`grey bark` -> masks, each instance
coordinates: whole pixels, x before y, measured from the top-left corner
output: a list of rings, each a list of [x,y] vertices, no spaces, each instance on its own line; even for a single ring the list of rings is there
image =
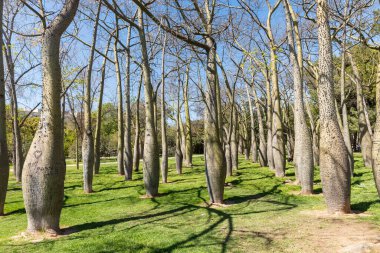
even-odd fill
[[[252,101],[251,98],[250,90],[247,83],[246,84],[246,88],[247,96],[250,112],[250,122],[251,140],[251,148],[252,158],[252,162],[256,163],[258,160],[257,143],[255,131],[255,118]],[[259,108],[256,108],[256,110],[259,110]],[[253,86],[253,81],[252,84]]]
[[[185,146],[185,155],[186,159],[185,162],[185,166],[190,167],[192,166],[192,134],[191,121],[189,105],[189,74],[190,68],[188,64],[186,72],[186,78],[184,88],[184,96],[185,116],[186,127],[185,132],[185,137],[186,141]]]
[[[366,118],[366,112],[364,102],[365,104],[362,85],[362,81],[360,75],[359,70],[353,57],[350,51],[347,51],[347,55],[351,63],[354,75],[354,79],[356,87],[357,103],[358,120],[359,128],[359,140],[364,163],[366,167],[372,167],[372,137],[370,131],[370,126],[368,126]]]
[[[143,158],[144,165],[144,169],[143,173],[145,190],[148,197],[153,197],[158,195],[159,179],[160,164],[159,160],[158,147],[157,135],[155,123],[154,103],[153,96],[153,87],[152,87],[148,53],[147,49],[144,24],[143,17],[143,12],[140,7],[138,11],[139,29],[139,34],[141,46],[142,60],[142,67],[144,84],[145,106],[145,136]]]
[[[94,58],[94,51],[95,53],[97,35],[99,18],[101,8],[101,4],[99,1],[96,17],[94,24],[94,28],[92,36],[92,45],[90,50],[90,54],[87,71],[85,87],[84,104],[84,128],[82,142],[82,150],[83,172],[83,182],[84,180],[83,188],[85,193],[89,193],[93,192],[92,185],[93,180],[94,158],[94,141],[92,128],[91,109],[91,99],[92,69]]]
[[[139,110],[140,104],[140,99],[142,83],[142,75],[141,77],[138,88],[138,92],[136,102],[136,107],[135,126],[135,136],[133,154],[133,167],[136,172],[139,170],[140,156],[140,114]]]
[[[287,24],[287,34],[291,65],[293,65],[293,71],[294,93],[295,97],[294,106],[294,117],[295,147],[295,152],[296,156],[294,157],[302,189],[301,194],[313,194],[313,181],[314,173],[312,144],[311,135],[307,125],[304,105],[303,96],[304,93],[303,88],[302,75],[301,73],[302,65],[299,65],[297,54],[303,54],[300,51],[296,52],[293,35],[292,20],[288,0],[285,0],[284,4]]]
[[[162,182],[167,184],[168,166],[168,153],[167,136],[166,127],[167,129],[166,116],[165,95],[165,58],[166,42],[167,36],[165,32],[164,39],[164,43],[162,49],[162,57],[161,66],[162,70],[161,75],[161,123],[162,153],[161,164]]]
[[[334,104],[332,47],[330,34],[329,17],[328,12],[329,8],[327,0],[317,0],[317,20],[318,24],[319,60],[318,97],[320,116],[320,170],[322,182],[322,187],[327,206],[328,212],[333,213],[350,213],[350,185],[351,181],[348,157],[347,151],[341,131],[340,131]]]
[[[117,145],[117,159],[118,171],[119,175],[125,175],[124,164],[124,122],[123,111],[122,84],[120,66],[117,47],[119,35],[118,19],[116,16],[116,34],[114,44],[114,63],[116,72],[117,92],[117,110],[118,120]]]
[[[176,111],[177,114],[176,119],[176,149],[175,154],[176,166],[177,174],[182,174],[183,153],[182,150],[182,140],[181,127],[180,127],[182,124],[181,116],[180,97],[180,90],[181,82],[179,79],[178,86],[177,106]]]
[[[101,69],[101,77],[99,95],[97,118],[95,131],[94,152],[94,174],[99,174],[100,168],[100,143],[101,135],[102,113],[103,99],[104,89],[105,79],[106,69],[107,59],[105,58],[104,57]],[[109,50],[110,42],[110,41],[112,37],[110,36],[109,40],[108,40],[104,55],[107,56]]]
[[[63,205],[64,194],[65,160],[63,156],[63,142],[61,114],[61,103],[57,103],[60,99],[62,87],[61,71],[59,59],[60,40],[62,35],[70,24],[74,17],[80,0],[66,0],[62,10],[44,31],[42,39],[42,56],[43,86],[42,109],[40,124],[33,140],[25,161],[22,178],[22,187],[25,207],[28,220],[28,231],[45,231],[55,233],[59,233],[59,223],[61,210]]]

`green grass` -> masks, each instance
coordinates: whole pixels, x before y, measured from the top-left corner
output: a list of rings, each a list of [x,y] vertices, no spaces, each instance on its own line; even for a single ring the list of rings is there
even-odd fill
[[[68,167],[67,177],[65,185],[65,197],[60,226],[75,233],[52,240],[46,240],[36,243],[28,241],[11,239],[12,236],[19,235],[26,227],[26,218],[20,186],[11,178],[6,206],[7,217],[0,217],[0,252],[152,252],[283,252],[295,246],[292,239],[276,239],[290,227],[301,226],[298,213],[303,210],[324,209],[323,195],[309,196],[298,196],[293,193],[299,190],[299,186],[283,183],[288,179],[294,179],[294,170],[289,164],[286,179],[274,178],[274,173],[267,168],[261,168],[256,164],[241,159],[239,170],[234,172],[234,176],[226,179],[232,185],[225,188],[225,202],[232,204],[225,207],[211,208],[207,206],[208,196],[205,184],[203,157],[195,157],[194,168],[184,168],[184,175],[175,175],[174,160],[170,160],[169,184],[160,184],[160,192],[163,196],[153,199],[141,199],[140,196],[144,194],[141,172],[134,174],[134,181],[124,182],[123,177],[117,176],[115,165],[102,165],[101,174],[94,177],[94,193],[85,195],[82,190],[82,173],[74,167]],[[359,156],[355,156],[355,177],[352,183],[352,206],[354,210],[367,211],[373,215],[361,219],[380,225],[380,205],[373,181],[371,170],[364,167]],[[317,193],[322,192],[318,172],[315,178],[315,189]]]

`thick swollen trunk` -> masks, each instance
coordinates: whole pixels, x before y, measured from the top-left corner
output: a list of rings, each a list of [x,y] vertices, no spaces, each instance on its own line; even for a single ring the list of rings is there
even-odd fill
[[[4,208],[7,190],[8,184],[9,172],[8,151],[6,135],[6,117],[5,94],[5,84],[4,71],[3,52],[4,51],[0,50],[0,216],[4,215]],[[0,27],[2,27],[3,21],[2,23],[3,17],[3,0],[0,3]],[[2,30],[0,30],[0,45],[4,44],[3,43],[2,34]]]
[[[185,142],[186,140],[185,147],[185,155],[186,159],[185,162],[185,166],[190,167],[192,166],[192,133],[191,122],[189,106],[189,93],[188,95],[189,89],[189,66],[187,69],[186,75],[186,79],[184,89],[184,96],[185,116],[185,120],[186,124],[185,128]]]
[[[330,31],[328,13],[328,0],[318,0],[317,15],[318,27],[319,57],[319,76],[318,97],[320,116],[320,167],[323,191],[329,213],[350,213],[350,185],[351,181],[349,164],[347,151],[342,134],[340,130],[335,109],[334,102],[333,67],[332,54],[332,47],[330,35]]]
[[[160,162],[159,160],[158,147],[157,135],[155,123],[154,103],[153,94],[153,89],[151,81],[151,72],[150,70],[148,53],[146,43],[143,19],[143,13],[141,9],[139,9],[139,34],[141,46],[142,60],[142,67],[144,84],[145,106],[145,137],[143,157],[144,167],[143,175],[146,194],[149,197],[153,197],[158,195]]]
[[[164,39],[164,44],[162,48],[162,59],[161,66],[162,70],[161,75],[161,130],[162,152],[161,167],[162,181],[163,183],[167,183],[168,170],[168,154],[167,133],[166,113],[165,94],[165,60],[166,38],[166,33]]]
[[[359,131],[359,140],[364,163],[366,167],[372,167],[372,138],[366,118],[366,111],[362,85],[362,82],[358,68],[353,58],[353,55],[349,52],[348,54],[354,74],[354,78],[356,86],[357,104],[358,119]]]
[[[313,191],[313,181],[314,173],[313,160],[312,141],[310,132],[307,125],[304,105],[303,96],[303,87],[301,71],[302,65],[300,67],[297,57],[297,53],[302,54],[302,52],[295,52],[291,18],[288,2],[285,0],[285,8],[287,24],[287,32],[291,63],[293,66],[293,71],[294,93],[295,97],[294,106],[294,119],[295,145],[296,155],[294,158],[298,173],[299,173],[298,177],[300,181],[302,190],[301,191],[302,194],[311,194]]]
[[[252,83],[252,89],[254,97],[255,105],[257,113],[258,122],[259,130],[259,150],[258,154],[260,166],[267,166],[267,149],[265,137],[264,124],[261,112],[261,108],[259,98],[258,100],[256,89],[254,83]]]
[[[373,160],[373,166],[372,168],[376,186],[379,197],[380,197],[380,56],[377,68],[376,89],[376,121],[374,129],[373,138],[372,154]]]
[[[74,17],[80,0],[67,0],[61,12],[44,32],[42,40],[42,59],[43,83],[42,112],[39,127],[35,135],[25,161],[22,178],[22,187],[25,207],[28,220],[28,231],[45,231],[55,233],[59,233],[59,225],[60,215],[63,204],[64,195],[65,161],[63,149],[63,136],[61,116],[61,103],[59,103],[62,89],[62,84],[59,53],[60,49],[60,40],[61,36],[71,22]]]
[[[98,106],[97,117],[95,134],[94,149],[94,174],[99,174],[100,168],[100,144],[101,132],[102,116],[103,96],[104,92],[105,76],[107,59],[105,57],[103,60],[101,71],[101,78],[99,96]],[[107,55],[109,49],[110,41],[109,39],[104,54]]]
[[[88,62],[86,81],[85,87],[84,106],[84,127],[82,143],[83,176],[84,184],[83,188],[85,193],[91,193],[92,191],[93,172],[94,164],[94,141],[92,128],[91,109],[91,95],[92,73],[92,69],[94,58],[94,54],[96,46],[98,26],[99,17],[101,8],[101,3],[99,3],[96,18],[94,24],[94,28],[92,38],[92,45],[90,51],[89,64]]]
[[[204,120],[205,124],[205,136],[206,176],[211,203],[223,203],[224,185],[226,174],[226,163],[220,136],[220,130],[218,120],[219,118],[217,114],[218,112],[217,105],[218,107],[217,96],[217,89],[218,81],[217,83],[216,52],[215,43],[212,38],[207,38],[207,43],[210,48],[207,52],[207,82],[206,103],[206,107]]]

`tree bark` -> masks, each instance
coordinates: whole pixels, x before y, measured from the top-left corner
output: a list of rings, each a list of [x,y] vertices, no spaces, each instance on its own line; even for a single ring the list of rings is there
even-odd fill
[[[138,88],[138,92],[136,102],[135,131],[134,149],[133,152],[133,167],[136,172],[139,170],[140,154],[140,114],[139,110],[140,104],[140,100],[142,81],[142,77],[141,77]]]
[[[178,88],[177,105],[176,112],[177,110],[176,125],[176,149],[175,154],[176,166],[177,174],[182,174],[183,152],[182,154],[182,138],[181,129],[180,125],[182,124],[180,113],[181,112],[180,103],[180,89],[181,83],[179,80],[178,84]]]
[[[268,163],[267,158],[267,148],[266,144],[264,126],[261,110],[260,102],[257,96],[257,94],[254,82],[252,84],[252,89],[254,97],[255,105],[257,111],[257,115],[259,128],[259,152],[258,154],[260,166],[267,166]]]
[[[186,160],[185,161],[185,166],[190,167],[192,166],[192,157],[193,153],[192,148],[192,135],[191,120],[189,106],[189,75],[190,67],[188,64],[186,72],[186,78],[184,88],[184,96],[185,116],[186,125],[185,134],[186,143],[185,148],[186,148],[185,153]]]
[[[167,183],[168,168],[168,151],[167,138],[167,134],[166,127],[167,129],[166,116],[165,94],[165,58],[166,42],[167,36],[165,32],[164,39],[164,43],[162,49],[162,59],[161,66],[162,70],[161,75],[161,122],[162,154],[161,163],[162,183]]]
[[[55,233],[59,233],[59,222],[64,196],[65,160],[63,156],[63,142],[61,114],[61,103],[57,103],[60,99],[62,87],[61,71],[59,59],[60,40],[62,35],[70,24],[74,17],[80,0],[67,0],[58,16],[52,22],[44,32],[42,39],[42,59],[43,81],[42,113],[39,128],[36,133],[26,158],[23,170],[22,181],[22,187],[25,207],[28,219],[28,231],[45,231]]]
[[[142,67],[144,84],[145,106],[145,136],[143,157],[144,165],[144,170],[143,174],[146,193],[147,197],[153,197],[158,195],[160,162],[159,163],[158,145],[156,129],[155,122],[154,103],[153,96],[153,89],[151,81],[149,61],[148,53],[146,43],[145,31],[143,19],[143,13],[140,7],[138,11],[139,29],[139,34],[141,46],[142,60]]]
[[[83,188],[85,193],[89,193],[93,192],[92,185],[93,179],[94,157],[94,141],[92,128],[91,109],[91,93],[92,73],[92,69],[94,58],[94,54],[96,46],[97,33],[98,29],[98,24],[101,7],[101,3],[99,1],[96,17],[94,24],[94,28],[92,38],[92,45],[90,50],[90,54],[87,72],[85,88],[84,105],[84,128],[82,142],[82,150],[83,172],[83,177],[84,183]]]
[[[122,86],[120,66],[117,47],[117,42],[119,37],[118,24],[118,19],[116,16],[116,34],[114,44],[114,61],[116,73],[117,91],[117,106],[118,124],[117,140],[118,138],[117,145],[117,157],[118,171],[119,175],[125,175],[124,164],[124,124],[123,109]]]
[[[272,132],[272,123],[273,125],[272,119],[273,117],[272,100],[270,81],[267,73],[266,79],[266,83],[267,103],[267,110],[266,114],[267,126],[267,159],[269,168],[273,170],[275,169],[274,164],[273,158],[273,154],[272,137],[273,137]]]
[[[101,135],[102,113],[103,99],[106,69],[107,59],[105,58],[104,57],[101,69],[101,77],[100,86],[99,97],[98,106],[97,117],[95,134],[94,151],[94,174],[99,174],[100,168],[100,141]],[[112,37],[110,37],[107,43],[106,49],[105,50],[104,54],[106,57],[109,50],[110,42],[110,41]]]
[[[327,206],[328,212],[333,213],[350,213],[350,184],[351,180],[347,150],[344,141],[343,136],[339,128],[334,102],[334,97],[332,49],[328,12],[329,8],[327,0],[317,0],[317,11],[319,54],[318,98],[320,114],[320,167],[323,191]]]
[[[372,152],[373,162],[373,168],[372,166],[375,183],[379,197],[380,197],[380,54],[379,56],[379,60],[377,68],[376,87],[376,121],[374,129],[373,140]]]
[[[295,52],[292,24],[292,20],[288,0],[285,0],[284,4],[287,24],[287,33],[291,64],[293,65],[293,71],[294,93],[295,97],[294,106],[294,121],[295,143],[295,152],[296,156],[294,158],[298,173],[302,189],[301,194],[313,194],[313,180],[314,176],[313,157],[311,135],[307,125],[303,97],[303,86],[301,70],[302,68],[297,59],[297,54],[302,54],[302,51]],[[302,50],[300,47],[298,50]]]
[[[8,185],[9,171],[8,151],[6,133],[6,115],[5,92],[5,83],[3,55],[3,50],[0,50],[0,216],[3,216],[7,190]],[[3,24],[3,0],[0,3],[0,28]],[[3,45],[3,33],[0,29],[0,45]]]
[[[15,76],[14,67],[14,63],[12,51],[12,44],[11,37],[9,36],[6,47],[5,53],[10,83],[9,84],[10,92],[11,96],[10,100],[11,100],[12,125],[14,141],[13,157],[14,155],[13,164],[13,169],[15,173],[16,181],[21,183],[22,177],[22,170],[24,159],[23,155],[22,142],[21,132],[19,123],[18,108],[18,101],[17,96]]]
[[[354,75],[354,79],[356,87],[357,103],[358,120],[359,128],[359,138],[362,156],[363,156],[364,163],[366,167],[372,167],[372,137],[370,133],[369,126],[367,125],[364,97],[363,93],[362,82],[358,68],[351,52],[349,50],[347,53],[349,60],[350,60]]]
[[[132,180],[133,163],[132,148],[132,122],[131,117],[132,119],[131,104],[131,53],[130,49],[131,41],[131,32],[132,27],[130,26],[128,27],[127,44],[126,60],[125,89],[125,120],[124,143],[124,162],[125,180]]]
[[[246,84],[246,88],[247,96],[250,112],[250,122],[251,140],[251,144],[252,162],[255,163],[258,161],[257,143],[255,131],[255,118],[252,101],[251,99],[250,90],[247,83]],[[259,108],[255,108],[258,110],[259,110]],[[253,86],[253,81],[252,84]]]
[[[218,118],[217,87],[218,83],[216,79],[217,78],[216,59],[216,52],[215,43],[213,39],[207,36],[206,40],[210,49],[207,52],[207,88],[206,97],[205,122],[205,136],[206,170],[206,176],[208,184],[208,187],[211,203],[223,203],[224,185],[226,174],[226,161],[220,140],[220,131]]]

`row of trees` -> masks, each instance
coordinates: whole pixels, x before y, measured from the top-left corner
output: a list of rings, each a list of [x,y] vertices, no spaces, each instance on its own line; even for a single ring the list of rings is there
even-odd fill
[[[277,177],[285,177],[286,159],[293,160],[296,170],[296,178],[303,194],[313,194],[314,166],[320,167],[324,195],[329,213],[350,213],[350,183],[353,172],[353,147],[360,146],[365,165],[373,168],[376,184],[380,195],[380,162],[379,158],[380,120],[379,98],[372,95],[374,90],[379,94],[380,80],[378,28],[379,12],[375,1],[350,1],[329,3],[325,0],[294,2],[289,0],[265,1],[238,0],[234,1],[141,1],[123,2],[102,0],[94,2],[74,0],[67,0],[54,6],[48,3],[23,0],[15,2],[8,0],[0,37],[5,40],[0,63],[0,147],[0,214],[3,213],[9,172],[7,143],[5,86],[8,87],[11,107],[13,164],[16,177],[22,185],[29,230],[59,232],[59,219],[62,206],[66,165],[64,152],[65,126],[74,126],[77,153],[81,145],[82,149],[84,193],[91,193],[94,177],[100,170],[100,153],[105,93],[111,93],[117,108],[114,121],[117,126],[117,166],[119,174],[131,180],[142,156],[144,186],[148,197],[158,197],[160,173],[164,184],[168,181],[168,156],[170,147],[175,147],[176,170],[181,175],[183,166],[192,167],[193,139],[203,135],[206,180],[211,203],[223,203],[225,181],[238,167],[239,150],[246,158],[272,169]],[[23,76],[42,74],[42,107],[39,125],[24,161],[20,128],[29,115],[18,117],[17,90]],[[30,24],[38,25],[40,29],[27,33],[18,30],[17,15],[28,15]],[[12,49],[29,56],[27,67],[16,67],[20,60],[12,56]],[[30,57],[32,44],[41,41],[39,57]],[[201,132],[193,119],[202,116],[204,125]],[[175,129],[175,144],[168,136],[168,129]],[[16,45],[11,37],[14,33],[21,42]],[[78,56],[80,50],[87,53],[82,57]],[[106,86],[107,82],[113,83],[112,88]],[[4,57],[7,63],[5,72]]]

